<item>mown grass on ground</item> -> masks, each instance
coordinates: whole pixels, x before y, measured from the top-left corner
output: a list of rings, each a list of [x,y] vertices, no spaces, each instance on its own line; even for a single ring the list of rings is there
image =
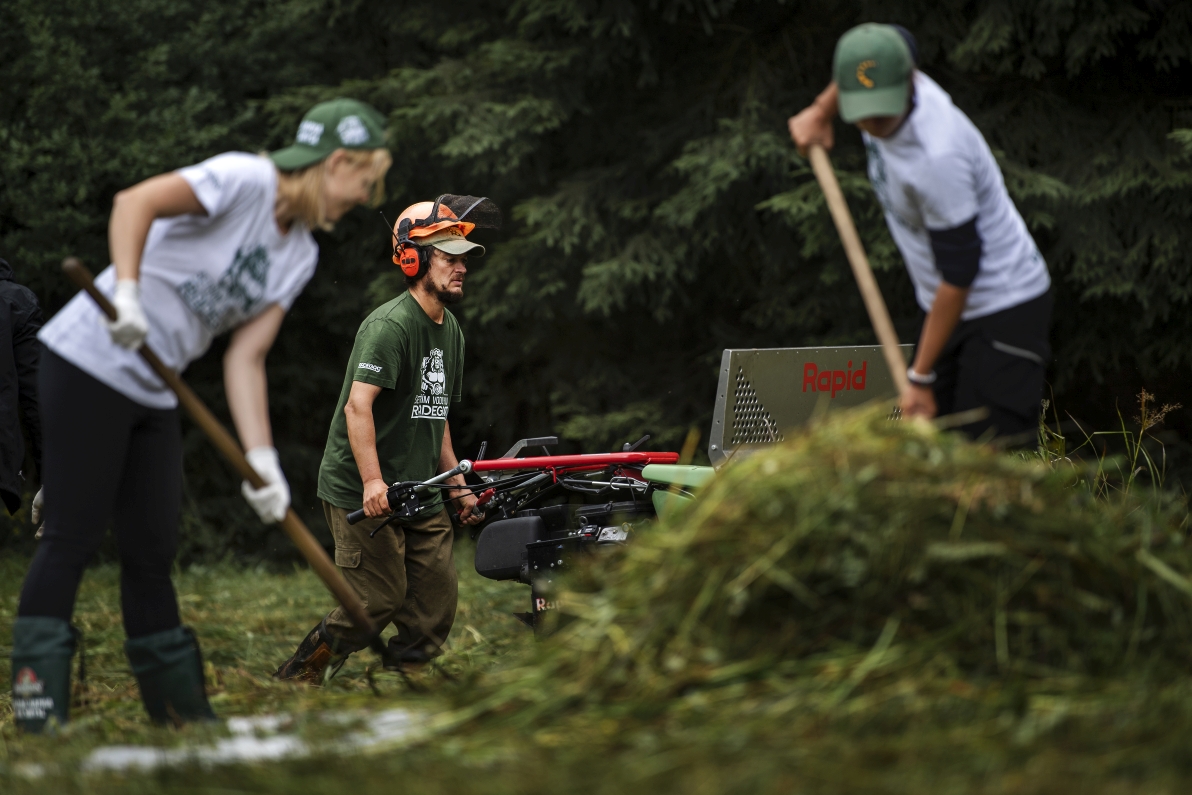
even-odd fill
[[[80,773],[76,763],[96,744],[133,741],[170,744],[214,739],[223,728],[149,729],[119,655],[115,572],[92,572],[80,603],[80,620],[99,669],[93,695],[72,730],[61,738],[19,738],[4,724],[1,780],[12,792],[167,793],[570,793],[1022,793],[1183,793],[1192,789],[1192,561],[1186,505],[1163,495],[1090,496],[1080,467],[1027,461],[974,446],[921,425],[886,422],[879,411],[825,420],[783,446],[730,466],[690,510],[640,535],[632,546],[585,569],[559,596],[566,620],[551,638],[533,643],[508,614],[523,607],[524,587],[479,580],[470,568],[470,548],[460,549],[461,616],[442,670],[420,677],[427,692],[414,694],[394,675],[369,675],[364,654],[323,690],[273,683],[267,676],[329,602],[305,571],[281,575],[227,568],[189,570],[178,577],[186,616],[205,641],[217,707],[223,715],[290,712],[312,745],[344,731],[325,718],[338,710],[421,709],[437,716],[422,741],[351,756],[335,751],[283,763],[163,770],[129,775]],[[4,576],[4,605],[9,614],[20,576]],[[28,779],[29,763],[43,765],[44,778]]]
[[[526,609],[527,590],[478,578],[471,566],[472,544],[463,542],[457,561],[461,583],[460,612],[446,653],[435,666],[410,675],[417,692],[398,674],[383,671],[370,651],[353,655],[326,687],[316,688],[274,681],[270,675],[334,602],[316,576],[304,567],[283,573],[263,567],[248,569],[231,564],[193,567],[176,573],[175,582],[184,623],[194,628],[202,644],[210,699],[220,718],[277,713],[304,715],[399,707],[435,712],[445,707],[436,693],[444,681],[487,669],[506,652],[531,642],[529,632],[511,613]],[[10,681],[11,627],[28,560],[17,558],[0,558],[0,704],[0,778],[36,766],[51,769],[72,770],[94,747],[112,744],[168,745],[207,742],[226,734],[223,726],[189,726],[181,731],[154,728],[147,722],[123,649],[118,569],[114,564],[89,568],[81,586],[74,623],[83,632],[86,655],[86,685],[77,696],[70,727],[59,737],[35,737],[17,733],[12,723]]]

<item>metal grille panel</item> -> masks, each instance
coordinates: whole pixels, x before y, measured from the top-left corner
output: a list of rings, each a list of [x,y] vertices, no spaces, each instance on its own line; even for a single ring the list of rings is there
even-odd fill
[[[845,409],[876,401],[895,400],[897,392],[880,346],[725,349],[722,354],[708,448],[709,459],[716,468],[723,465],[739,450],[744,453],[783,440],[785,434],[794,434],[819,412]],[[835,389],[822,389],[819,374],[831,371]],[[900,346],[904,358],[909,362],[913,345]],[[845,391],[840,391],[838,374],[847,378]]]
[[[777,426],[759,399],[754,389],[744,374],[743,368],[739,367],[735,381],[731,445],[770,443],[784,441],[784,436],[777,432]]]

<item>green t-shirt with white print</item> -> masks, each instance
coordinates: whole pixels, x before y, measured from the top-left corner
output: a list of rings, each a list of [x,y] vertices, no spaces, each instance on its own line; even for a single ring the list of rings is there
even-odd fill
[[[435,324],[408,291],[374,310],[359,328],[331,424],[318,478],[318,497],[347,511],[362,508],[363,482],[349,442],[344,408],[355,380],[382,387],[372,407],[378,457],[383,478],[388,482],[428,479],[436,474],[450,405],[461,400],[464,339],[456,318],[447,310],[441,323]],[[440,498],[424,499],[424,515],[439,508]]]

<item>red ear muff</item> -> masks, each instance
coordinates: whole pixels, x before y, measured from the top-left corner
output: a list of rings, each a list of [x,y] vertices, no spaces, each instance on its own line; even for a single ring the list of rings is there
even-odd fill
[[[418,246],[410,244],[402,244],[396,251],[393,258],[395,264],[399,265],[402,271],[406,276],[415,277],[418,275],[420,269],[422,256]]]

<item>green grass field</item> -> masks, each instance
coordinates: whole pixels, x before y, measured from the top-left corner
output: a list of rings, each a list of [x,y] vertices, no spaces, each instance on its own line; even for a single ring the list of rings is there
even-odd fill
[[[323,713],[359,715],[396,706],[433,715],[447,708],[438,692],[455,678],[483,671],[508,652],[532,642],[531,634],[511,613],[526,609],[528,589],[478,578],[471,566],[472,545],[464,542],[457,560],[461,585],[460,612],[446,653],[436,666],[410,676],[416,693],[399,674],[382,671],[372,652],[355,654],[325,688],[275,682],[269,675],[334,602],[320,582],[305,567],[284,573],[231,566],[195,567],[177,573],[175,580],[184,623],[195,629],[203,645],[209,695],[220,718],[284,713],[295,717],[299,732],[318,736]],[[87,685],[77,695],[70,726],[58,737],[20,735],[13,726],[9,691],[11,626],[27,560],[0,558],[0,673],[6,686],[0,694],[0,780],[15,790],[43,791],[47,780],[37,777],[39,770],[50,778],[66,777],[82,791],[107,791],[101,777],[75,779],[79,766],[95,747],[119,744],[174,746],[211,743],[228,734],[223,726],[189,726],[180,731],[156,728],[148,724],[122,648],[124,637],[120,616],[118,569],[110,564],[88,570],[81,589],[74,623],[85,635]]]
[[[14,793],[353,793],[685,792],[928,793],[1183,793],[1192,779],[1192,686],[1152,688],[1142,680],[1107,683],[1073,677],[1057,687],[979,686],[939,671],[913,679],[890,677],[831,716],[820,710],[780,709],[770,716],[745,684],[732,685],[706,699],[692,699],[663,715],[575,715],[528,730],[500,719],[466,725],[411,746],[247,765],[169,767],[146,773],[80,772],[80,764],[97,747],[116,744],[207,745],[229,734],[223,724],[159,730],[148,725],[123,656],[116,568],[107,565],[87,572],[75,621],[86,634],[88,677],[85,705],[75,710],[72,726],[59,737],[21,737],[12,725],[6,690],[0,698],[0,791]],[[428,692],[412,694],[397,674],[374,671],[371,687],[366,669],[377,664],[369,653],[356,654],[326,689],[275,683],[268,675],[330,602],[320,583],[306,570],[284,573],[223,567],[183,570],[176,579],[185,620],[203,640],[213,705],[221,717],[285,713],[295,717],[295,730],[312,745],[334,743],[347,729],[330,718],[340,711],[354,716],[399,707],[440,715],[459,706],[459,686],[433,669],[415,678]],[[442,670],[460,678],[490,668],[533,641],[510,613],[524,608],[525,588],[482,580],[470,568],[471,547],[460,549],[461,611]],[[1,561],[0,669],[7,682],[9,629],[25,561]],[[807,680],[832,683],[843,675],[827,662],[807,668]],[[709,725],[729,703],[738,725]]]
[[[228,723],[171,730],[148,725],[121,651],[117,571],[105,566],[87,573],[75,621],[86,634],[88,682],[72,724],[59,736],[21,737],[12,725],[7,692],[0,696],[0,791],[7,793],[462,793],[875,793],[1062,795],[1114,794],[1181,795],[1192,790],[1192,563],[1187,504],[1177,496],[1092,496],[1079,469],[998,454],[874,412],[826,422],[782,447],[732,465],[689,510],[641,534],[625,551],[583,568],[559,598],[571,620],[546,640],[532,638],[510,614],[525,609],[526,588],[478,578],[468,542],[456,549],[462,593],[458,621],[442,663],[405,681],[361,652],[323,689],[273,682],[269,675],[332,602],[312,574],[223,566],[180,571],[176,579],[184,616],[203,641],[211,699],[220,717],[287,716],[279,729],[259,728],[257,742],[302,742],[304,754],[280,760],[224,764],[192,754],[247,737]],[[97,750],[115,745],[152,746],[193,755],[176,764],[121,772],[87,766]],[[0,670],[7,680],[9,630],[25,561],[0,560]],[[407,710],[414,731],[371,743],[355,740],[400,710]]]

